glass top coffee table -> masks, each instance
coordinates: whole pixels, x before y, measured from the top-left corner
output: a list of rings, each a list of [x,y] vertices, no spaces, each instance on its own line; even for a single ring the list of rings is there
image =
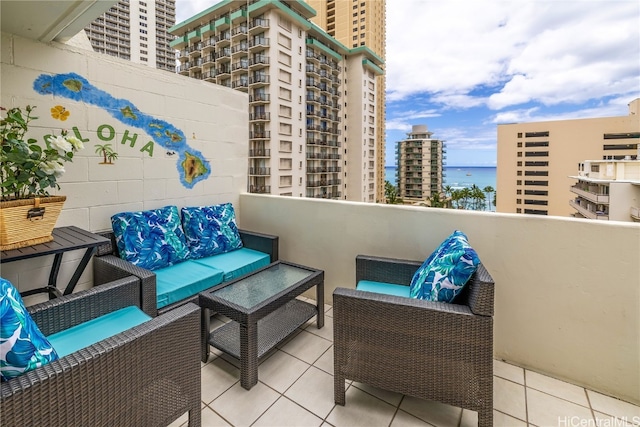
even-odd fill
[[[258,382],[258,362],[265,354],[311,318],[317,315],[317,328],[324,327],[324,271],[283,261],[278,261],[268,266],[223,285],[199,294],[199,303],[202,309],[202,361],[206,362],[209,357],[209,344],[240,360],[241,382],[242,387],[248,390]],[[210,332],[210,314],[211,310],[229,317],[232,321]],[[295,298],[301,294],[316,285],[316,306]]]

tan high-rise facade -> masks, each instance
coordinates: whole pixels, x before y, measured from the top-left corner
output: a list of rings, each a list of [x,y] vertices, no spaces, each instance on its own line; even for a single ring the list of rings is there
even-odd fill
[[[169,31],[177,37],[170,45],[177,50],[179,74],[248,93],[249,110],[248,153],[248,192],[289,196],[336,199],[376,203],[377,134],[376,93],[377,76],[382,74],[381,61],[367,46],[347,48],[310,21],[316,12],[304,1],[244,1],[230,0],[221,2],[173,27]]]
[[[414,125],[411,132],[407,134],[407,138],[396,143],[396,151],[398,186],[398,196],[407,202],[427,201],[433,194],[441,195],[443,188],[443,170],[445,147],[444,141],[432,138],[433,133],[429,132],[426,125]]]
[[[168,34],[168,29],[175,24],[175,0],[120,0],[101,16],[85,28],[85,32],[88,37],[95,52],[103,53],[159,69],[175,72],[175,58],[174,51],[169,45],[173,37]]]
[[[535,122],[498,125],[497,196],[497,212],[563,216],[571,216],[575,211],[568,202],[576,196],[569,191],[575,181],[569,177],[575,174],[579,164],[586,159],[620,160],[637,158],[640,139],[640,98],[629,103],[629,112],[628,116]]]
[[[343,44],[351,48],[366,46],[370,49],[384,61],[386,56],[386,25],[385,0],[306,0],[311,7],[316,10],[317,15],[311,20],[325,30],[330,35]],[[377,137],[376,142],[378,159],[376,163],[377,201],[384,202],[385,152],[385,124],[386,120],[385,99],[386,83],[384,74],[377,76],[376,108],[377,114]]]

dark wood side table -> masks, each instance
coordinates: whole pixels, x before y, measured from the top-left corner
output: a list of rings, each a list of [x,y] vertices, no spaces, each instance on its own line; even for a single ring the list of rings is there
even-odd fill
[[[34,245],[22,248],[4,251],[0,252],[0,263],[4,263],[50,255],[54,255],[54,261],[50,271],[48,283],[46,287],[26,291],[20,295],[26,296],[44,292],[48,293],[50,299],[72,293],[80,277],[98,246],[108,243],[109,239],[74,226],[55,228],[52,233],[54,240],[50,242]],[[57,279],[64,252],[86,248],[85,253],[62,294],[57,287]]]

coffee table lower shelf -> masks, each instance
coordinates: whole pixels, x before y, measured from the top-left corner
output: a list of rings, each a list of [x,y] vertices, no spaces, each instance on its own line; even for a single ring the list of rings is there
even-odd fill
[[[317,314],[317,306],[298,300],[294,299],[265,317],[258,321],[257,346],[258,359],[286,338],[299,327],[309,320]],[[240,326],[236,321],[232,321],[214,330],[210,333],[208,342],[214,347],[240,360]]]

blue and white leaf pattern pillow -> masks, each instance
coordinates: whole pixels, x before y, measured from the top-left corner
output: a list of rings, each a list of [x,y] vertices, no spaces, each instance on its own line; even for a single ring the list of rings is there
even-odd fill
[[[467,236],[463,232],[456,230],[440,245],[415,273],[411,283],[410,294],[413,298],[451,303],[457,294],[458,295],[480,264],[480,260],[475,250],[469,245]]]
[[[3,382],[58,359],[58,355],[31,317],[27,310],[17,289],[7,280],[0,278],[0,375]]]
[[[186,238],[186,241],[190,251],[191,258],[196,259],[227,252],[242,248],[243,244],[240,237],[235,218],[235,212],[232,203],[226,203],[212,206],[198,207],[186,207],[182,208],[182,222]]]
[[[154,270],[176,264],[185,260],[190,256],[181,225],[180,216],[176,206],[167,206],[159,209],[136,212],[124,212],[111,216],[112,225],[120,257],[137,266],[150,270]]]

